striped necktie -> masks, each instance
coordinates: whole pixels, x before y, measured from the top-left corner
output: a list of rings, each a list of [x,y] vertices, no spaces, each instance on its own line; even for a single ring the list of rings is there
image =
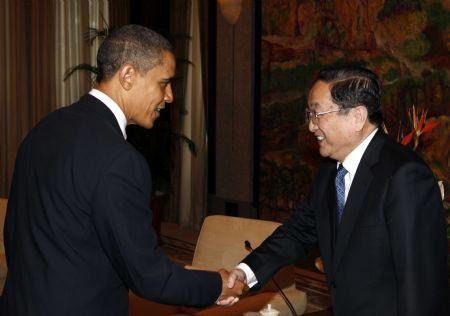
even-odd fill
[[[344,208],[345,204],[345,183],[344,178],[347,173],[347,171],[343,166],[341,163],[338,169],[335,181],[336,195],[336,207],[338,223],[340,223],[342,218]]]

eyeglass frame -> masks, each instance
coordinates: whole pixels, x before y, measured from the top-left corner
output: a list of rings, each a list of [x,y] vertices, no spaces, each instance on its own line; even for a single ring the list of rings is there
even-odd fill
[[[310,122],[310,121],[317,122],[320,117],[326,114],[332,113],[339,112],[343,110],[343,108],[339,108],[339,109],[330,110],[328,111],[318,112],[306,110],[305,112],[305,116],[307,121]]]

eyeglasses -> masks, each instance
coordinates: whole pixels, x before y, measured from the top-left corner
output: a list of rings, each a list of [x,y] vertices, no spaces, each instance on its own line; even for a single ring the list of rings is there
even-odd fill
[[[320,116],[327,114],[337,112],[339,112],[343,109],[334,109],[336,110],[331,110],[322,112],[318,112],[306,110],[305,113],[305,117],[308,122],[311,121],[315,122],[316,124]]]

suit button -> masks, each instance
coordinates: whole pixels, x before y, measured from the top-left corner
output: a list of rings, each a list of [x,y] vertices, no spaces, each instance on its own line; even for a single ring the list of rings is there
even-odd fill
[[[332,288],[336,288],[336,284],[333,280],[330,284],[330,285]]]

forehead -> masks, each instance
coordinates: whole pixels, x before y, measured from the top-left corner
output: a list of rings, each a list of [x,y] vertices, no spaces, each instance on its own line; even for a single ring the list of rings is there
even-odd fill
[[[146,76],[150,79],[158,80],[171,79],[175,74],[175,59],[172,53],[165,51],[164,51],[160,54],[162,55],[162,59],[161,63],[157,65],[148,71],[145,76]]]
[[[309,109],[322,109],[330,107],[334,104],[331,99],[331,95],[330,91],[331,85],[328,83],[321,81],[317,81],[312,87],[309,93],[308,104]]]
[[[176,62],[173,53],[172,53],[168,51],[163,51],[162,53],[163,61],[161,66],[172,78],[175,74]]]

